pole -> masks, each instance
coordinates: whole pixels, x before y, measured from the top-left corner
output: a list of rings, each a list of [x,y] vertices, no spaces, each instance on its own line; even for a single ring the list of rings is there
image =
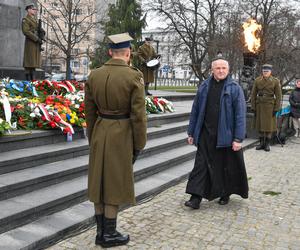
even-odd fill
[[[157,90],[157,82],[158,74],[158,70],[157,68],[155,75],[155,85],[154,89]],[[154,40],[156,43],[156,52],[158,55],[159,41],[160,40]]]

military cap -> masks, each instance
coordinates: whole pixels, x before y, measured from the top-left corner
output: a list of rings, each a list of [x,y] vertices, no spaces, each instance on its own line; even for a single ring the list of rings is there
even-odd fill
[[[32,9],[37,9],[36,5],[33,3],[29,3],[31,4],[26,5],[25,10]]]
[[[266,64],[262,65],[262,70],[265,71],[271,71],[272,69],[272,65],[270,64]]]
[[[134,40],[133,39],[129,34],[130,33],[123,33],[119,34],[111,35],[107,37],[109,41],[109,46],[111,49],[115,49],[128,48],[130,47],[130,41]]]

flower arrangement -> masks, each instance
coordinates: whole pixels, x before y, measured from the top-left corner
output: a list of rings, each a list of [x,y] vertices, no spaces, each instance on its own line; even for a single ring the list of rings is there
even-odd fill
[[[7,130],[16,129],[60,129],[65,133],[74,133],[73,126],[86,127],[84,108],[84,85],[75,81],[64,81],[58,82],[46,80],[29,82],[30,81],[18,81],[11,79],[2,79],[0,82],[0,135],[3,135]],[[148,114],[153,113],[174,112],[173,104],[164,98],[146,96],[145,101],[146,110]]]
[[[164,98],[160,97],[148,96],[146,96],[145,99],[146,110],[148,114],[153,113],[151,114],[156,114],[166,112],[171,112],[171,113],[175,111],[174,107],[172,102],[169,101]]]

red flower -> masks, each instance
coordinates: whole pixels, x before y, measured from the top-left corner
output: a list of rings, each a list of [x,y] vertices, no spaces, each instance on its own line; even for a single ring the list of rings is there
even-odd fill
[[[50,120],[49,125],[50,127],[55,128],[56,126],[55,122],[51,121]]]
[[[38,122],[37,125],[40,129],[41,128],[43,127],[43,124],[40,122]]]
[[[54,119],[56,123],[57,121],[57,123],[61,121],[61,118],[59,116],[55,116]]]
[[[46,117],[44,115],[40,118],[44,121],[46,121]]]
[[[47,92],[45,91],[42,93],[45,95],[47,95]]]
[[[63,131],[64,134],[66,134],[72,131],[71,130],[69,127],[65,127]]]

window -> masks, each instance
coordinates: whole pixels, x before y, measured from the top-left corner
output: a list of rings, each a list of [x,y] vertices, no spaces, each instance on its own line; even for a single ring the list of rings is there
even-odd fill
[[[82,9],[76,9],[75,12],[76,15],[82,15]]]
[[[81,49],[76,48],[72,50],[72,54],[77,55],[79,54],[80,50]]]
[[[80,67],[80,63],[78,61],[74,61],[72,62],[73,66],[72,64],[73,68],[79,68]]]

